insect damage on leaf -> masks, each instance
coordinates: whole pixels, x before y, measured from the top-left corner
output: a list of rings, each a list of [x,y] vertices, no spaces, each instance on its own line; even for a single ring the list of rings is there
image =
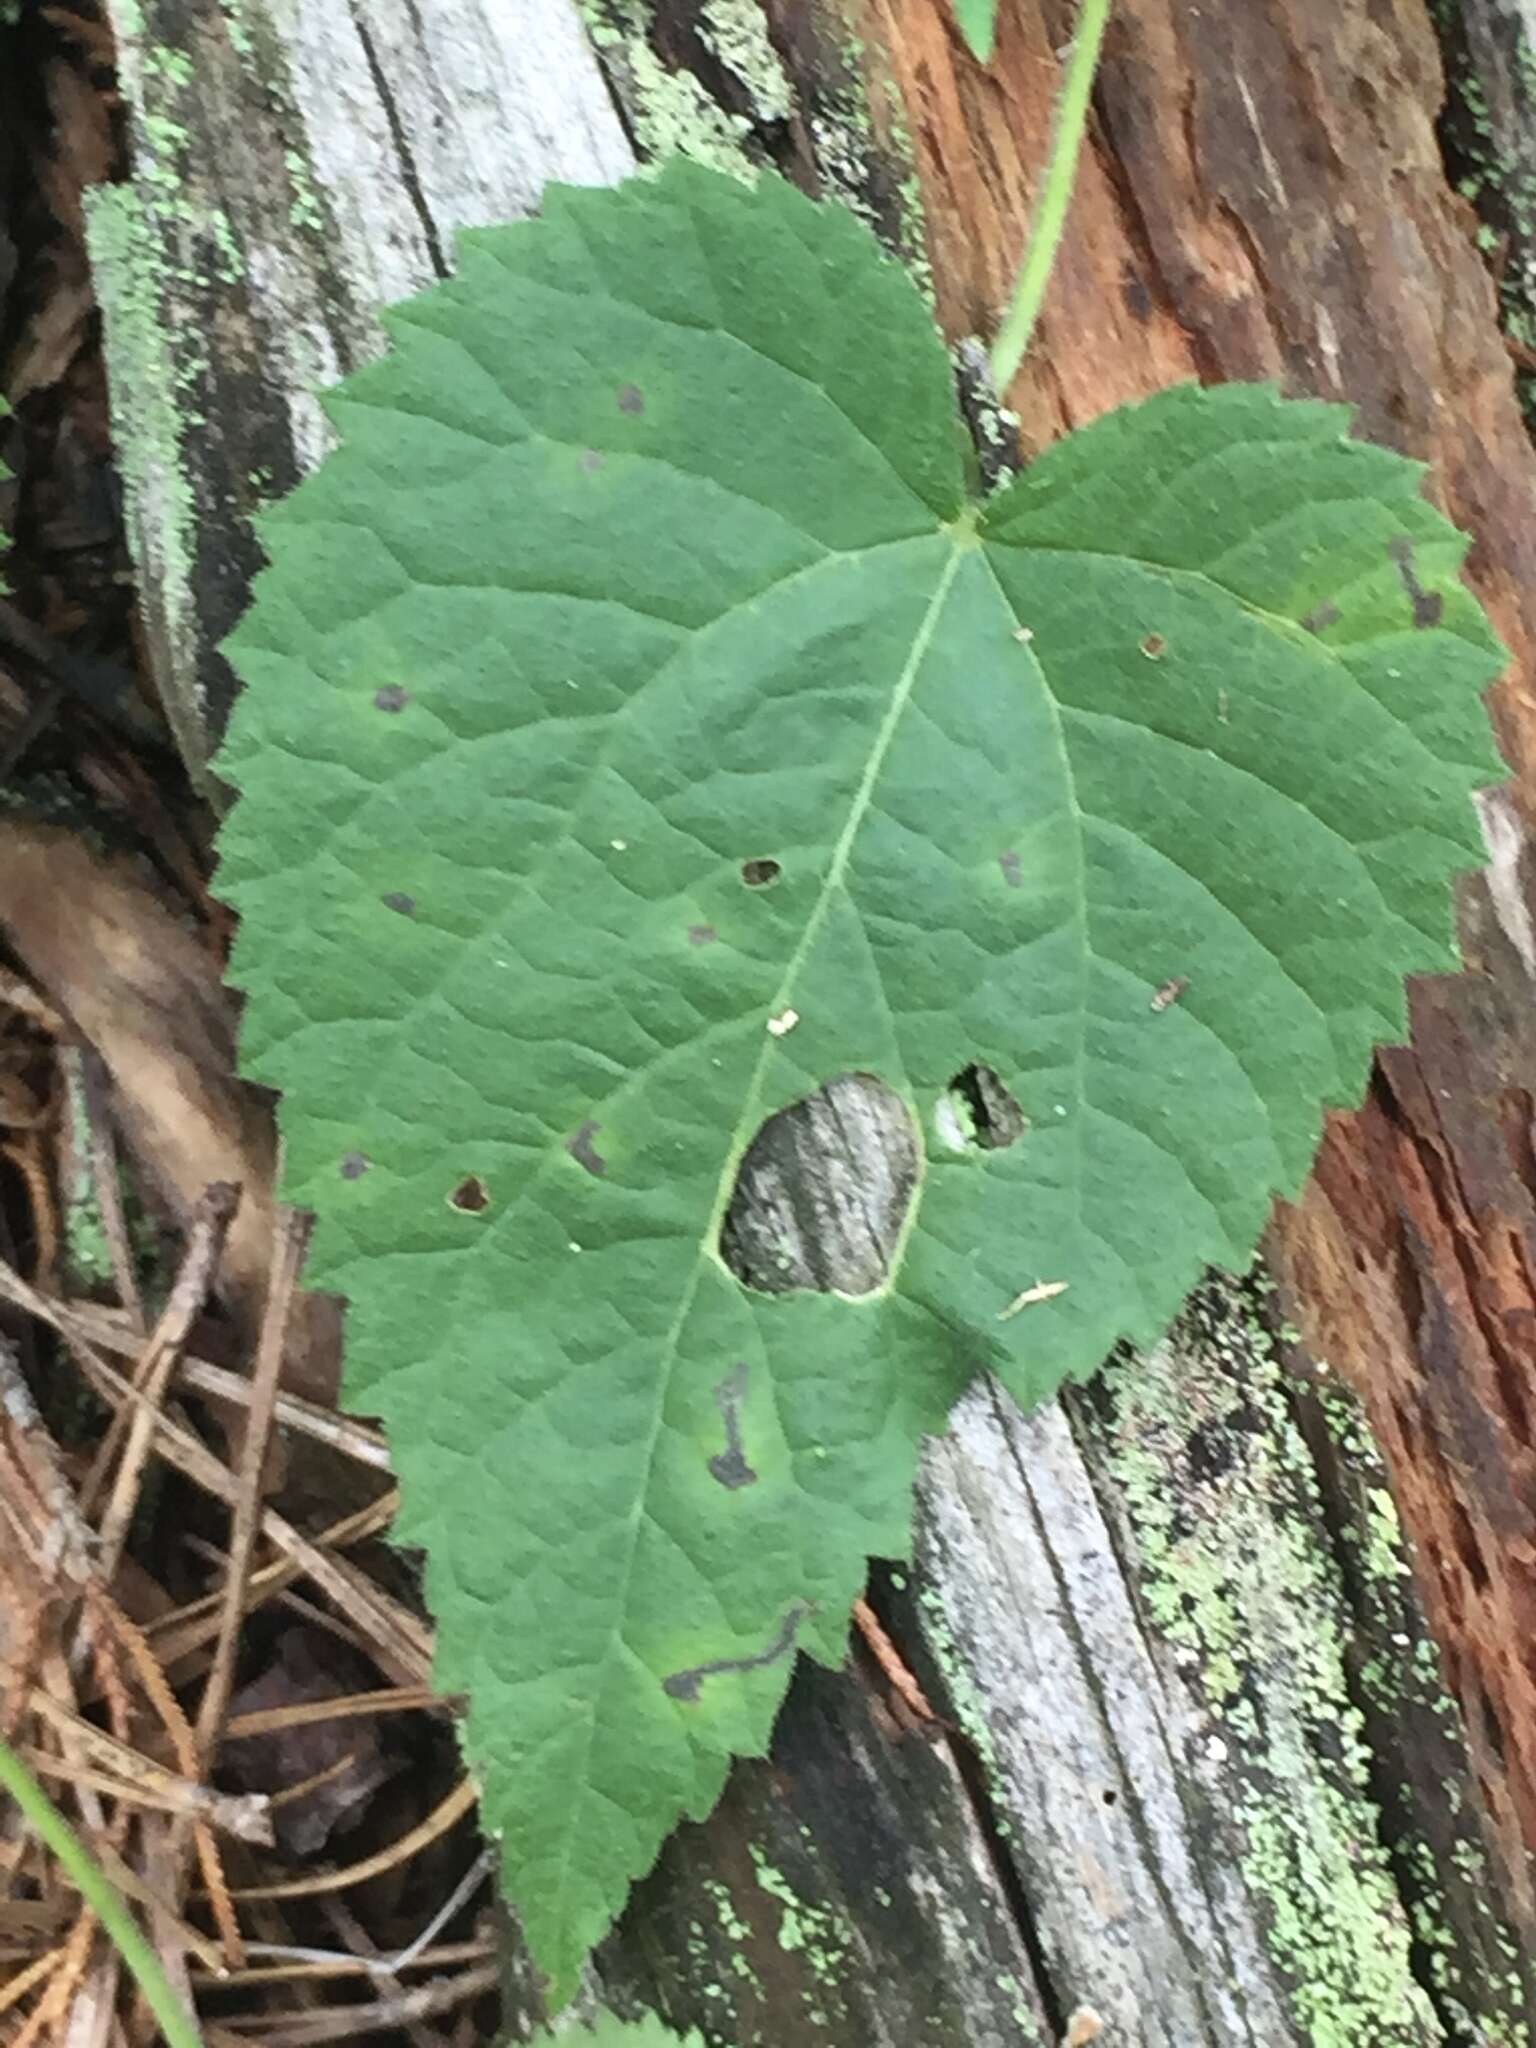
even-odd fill
[[[220,890],[240,912],[246,1071],[282,1092],[288,1198],[318,1212],[313,1280],[350,1297],[348,1393],[387,1421],[405,1500],[400,1535],[425,1549],[442,1688],[469,1696],[466,1742],[527,1935],[559,1998],[677,1816],[707,1813],[733,1755],[762,1753],[797,1650],[836,1662],[868,1556],[903,1553],[917,1449],[981,1365],[1028,1404],[1165,1324],[1203,1265],[1242,1263],[1275,1195],[1301,1185],[1327,1105],[1357,1099],[1374,1045],[1403,1029],[1403,974],[1453,966],[1448,878],[1481,858],[1470,793],[1499,775],[1479,701],[1500,653],[1457,574],[1464,544],[1422,497],[1415,466],[1348,437],[1345,413],[1249,387],[1173,391],[1074,435],[984,504],[969,503],[945,352],[911,284],[852,219],[766,176],[754,188],[678,163],[613,192],[550,190],[541,220],[463,237],[458,275],[392,313],[393,353],[331,394],[340,450],[263,525],[272,562],[228,651],[247,682],[221,766],[243,795],[224,834]],[[859,1296],[744,1283],[726,1258],[741,1163],[781,1117],[851,1080],[885,1091],[910,1148],[894,1237]]]

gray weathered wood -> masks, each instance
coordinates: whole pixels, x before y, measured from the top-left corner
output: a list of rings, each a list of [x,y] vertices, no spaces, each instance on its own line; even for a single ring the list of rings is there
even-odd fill
[[[1067,2030],[1123,2048],[1360,2048],[1517,2039],[1532,2010],[1486,1887],[1464,1877],[1480,1853],[1456,1721],[1444,1704],[1443,1783],[1466,1792],[1464,1816],[1392,1855],[1378,1825],[1406,1719],[1389,1700],[1426,1697],[1402,1556],[1381,1503],[1338,1482],[1356,1421],[1291,1374],[1243,1288],[1210,1289],[1166,1347],[1030,1419],[990,1384],[974,1390],[924,1469],[914,1569],[881,1582],[880,1609],[950,1727],[911,1728],[861,1651],[846,1674],[801,1673],[769,1762],[742,1765],[718,1814],[672,1843],[594,1968],[591,1991],[704,2027],[712,2041],[1048,2048]],[[123,43],[135,176],[94,201],[92,232],[151,658],[190,765],[202,773],[229,691],[215,648],[257,560],[248,515],[317,460],[327,441],[313,389],[380,347],[379,306],[438,274],[458,225],[525,211],[546,176],[607,179],[628,167],[628,146],[565,0],[110,0]],[[648,8],[609,8],[600,39],[636,130],[722,160],[757,142],[885,219],[906,167],[813,82],[845,73],[832,17],[804,15],[796,38],[754,1]],[[888,1108],[853,1081],[771,1142],[732,1234],[762,1280],[869,1286],[903,1195]],[[1464,1872],[1451,1960],[1433,1968],[1440,1909],[1456,1865]],[[1365,1660],[1394,1677],[1360,1707]]]
[[[217,644],[238,615],[258,559],[250,516],[315,464],[329,440],[317,393],[385,345],[379,310],[446,273],[458,229],[525,214],[549,178],[591,183],[623,175],[633,159],[572,12],[531,0],[242,0],[116,0],[112,7],[135,175],[92,196],[88,231],[106,331],[113,410],[151,667],[187,766],[204,783],[233,689]]]

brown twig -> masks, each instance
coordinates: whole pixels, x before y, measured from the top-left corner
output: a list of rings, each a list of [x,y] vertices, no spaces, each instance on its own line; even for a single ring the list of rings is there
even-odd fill
[[[441,1835],[474,1807],[479,1796],[473,1783],[462,1779],[427,1817],[384,1850],[348,1866],[307,1878],[242,1888],[234,1896],[241,1900],[271,1900],[312,1896],[348,1888],[396,1867]]]
[[[900,1698],[919,1721],[932,1724],[940,1720],[927,1700],[915,1676],[905,1663],[891,1638],[864,1598],[855,1600],[852,1612],[855,1624],[879,1667]]]
[[[190,1233],[186,1252],[165,1306],[134,1370],[133,1383],[143,1403],[114,1419],[81,1492],[82,1510],[92,1516],[114,1460],[122,1448],[109,1500],[100,1522],[102,1571],[108,1583],[115,1575],[153,1441],[153,1414],[164,1395],[181,1346],[210,1289],[225,1236],[239,1200],[239,1191],[230,1183],[213,1183],[204,1192]]]
[[[309,1239],[311,1219],[302,1212],[280,1210],[267,1299],[252,1379],[250,1405],[243,1430],[221,1617],[212,1660],[199,1705],[196,1739],[200,1775],[207,1778],[215,1760],[232,1687],[248,1577],[253,1563],[261,1515],[261,1493],[291,1315]]]
[[[147,1631],[167,1669],[179,1664],[217,1633],[223,1605],[223,1593],[212,1593],[160,1617]],[[370,1648],[369,1639],[310,1604],[285,1593],[290,1584],[304,1575],[305,1567],[300,1559],[279,1555],[248,1575],[244,1606],[245,1613],[275,1597],[364,1650]],[[393,1491],[336,1522],[312,1540],[326,1551],[344,1549],[387,1528],[394,1518],[399,1495]],[[224,1554],[214,1545],[188,1534],[184,1541],[196,1554],[215,1560],[224,1570]]]
[[[266,1539],[296,1559],[303,1570],[369,1636],[371,1651],[382,1670],[405,1686],[429,1682],[433,1648],[430,1629],[357,1570],[324,1552],[269,1508],[262,1511],[261,1532]],[[70,1319],[51,1316],[52,1304],[9,1268],[0,1263],[0,1297],[51,1322],[98,1394],[115,1407],[147,1408],[138,1390],[81,1338]],[[233,1477],[204,1444],[172,1417],[150,1409],[155,1448],[171,1465],[216,1497],[232,1505],[235,1490]]]
[[[0,1001],[39,1026],[48,1035],[58,1041],[66,1041],[71,1035],[63,1019],[33,987],[31,983],[0,964]]]
[[[115,1129],[110,1107],[106,1072],[99,1054],[90,1046],[73,1053],[87,1125],[92,1186],[112,1265],[114,1283],[123,1309],[134,1331],[141,1337],[148,1324],[123,1208]]]
[[[322,2044],[393,2028],[448,2011],[470,1999],[496,1990],[500,1972],[494,1964],[464,1972],[460,1976],[368,2004],[329,2008],[321,2013],[288,2020],[237,2021],[225,2023],[245,2041],[258,2040],[264,2048],[322,2048]]]
[[[446,1708],[443,1699],[427,1687],[402,1687],[331,1700],[303,1702],[283,1707],[254,1711],[231,1718],[226,1727],[226,1737],[231,1740],[283,1731],[296,1726],[358,1716]]]

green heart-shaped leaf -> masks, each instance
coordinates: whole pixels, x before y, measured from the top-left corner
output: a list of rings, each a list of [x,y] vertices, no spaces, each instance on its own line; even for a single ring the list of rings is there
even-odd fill
[[[561,1991],[676,1817],[710,1809],[733,1754],[763,1750],[796,1648],[837,1660],[867,1555],[904,1549],[917,1446],[981,1366],[1033,1403],[1124,1339],[1154,1338],[1204,1264],[1244,1262],[1275,1194],[1301,1185],[1327,1104],[1357,1099],[1374,1044],[1402,1032],[1404,973],[1453,966],[1448,877],[1481,858],[1470,793],[1499,774],[1478,700],[1500,653],[1457,575],[1462,541],[1420,497],[1417,467],[1345,436],[1345,414],[1255,388],[1180,389],[1077,434],[984,506],[969,501],[946,356],[912,285],[844,211],[679,164],[613,192],[551,190],[541,221],[464,237],[459,275],[393,313],[394,352],[331,396],[342,448],[264,524],[273,564],[229,649],[247,684],[221,768],[244,794],[224,837],[220,890],[240,910],[247,1071],[282,1091],[289,1197],[319,1213],[314,1279],[351,1297],[349,1398],[385,1416],[440,1630],[440,1683],[471,1698],[467,1743],[531,1943]],[[765,1119],[842,1074],[875,1076],[905,1104],[921,1169],[893,1271],[864,1298],[748,1289],[721,1260],[720,1229],[744,1153]],[[1028,1121],[1013,1143],[985,1148],[967,1130],[954,1084],[972,1066],[991,1068]]]

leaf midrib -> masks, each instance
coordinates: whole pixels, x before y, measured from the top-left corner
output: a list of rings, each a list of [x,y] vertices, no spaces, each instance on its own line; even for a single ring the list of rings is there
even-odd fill
[[[708,1262],[720,1263],[716,1246],[743,1156],[765,1114],[763,1086],[775,1046],[764,1019],[763,1045],[753,1069],[717,1183],[716,1195],[659,1361],[651,1426],[646,1440],[643,1479],[637,1490],[614,1604],[621,1621],[612,1629],[604,1683],[588,1705],[586,1737],[578,1781],[586,1794],[593,1741],[615,1640],[623,1641],[640,1531],[651,1493],[666,1404],[681,1340]],[[975,547],[968,524],[954,539],[893,691],[815,901],[767,1013],[778,1016],[792,1003],[799,975],[844,878],[856,839],[963,559]],[[560,1891],[563,1899],[577,1828],[567,1828],[560,1870]],[[914,1189],[909,1215],[919,1199],[921,1189]]]

